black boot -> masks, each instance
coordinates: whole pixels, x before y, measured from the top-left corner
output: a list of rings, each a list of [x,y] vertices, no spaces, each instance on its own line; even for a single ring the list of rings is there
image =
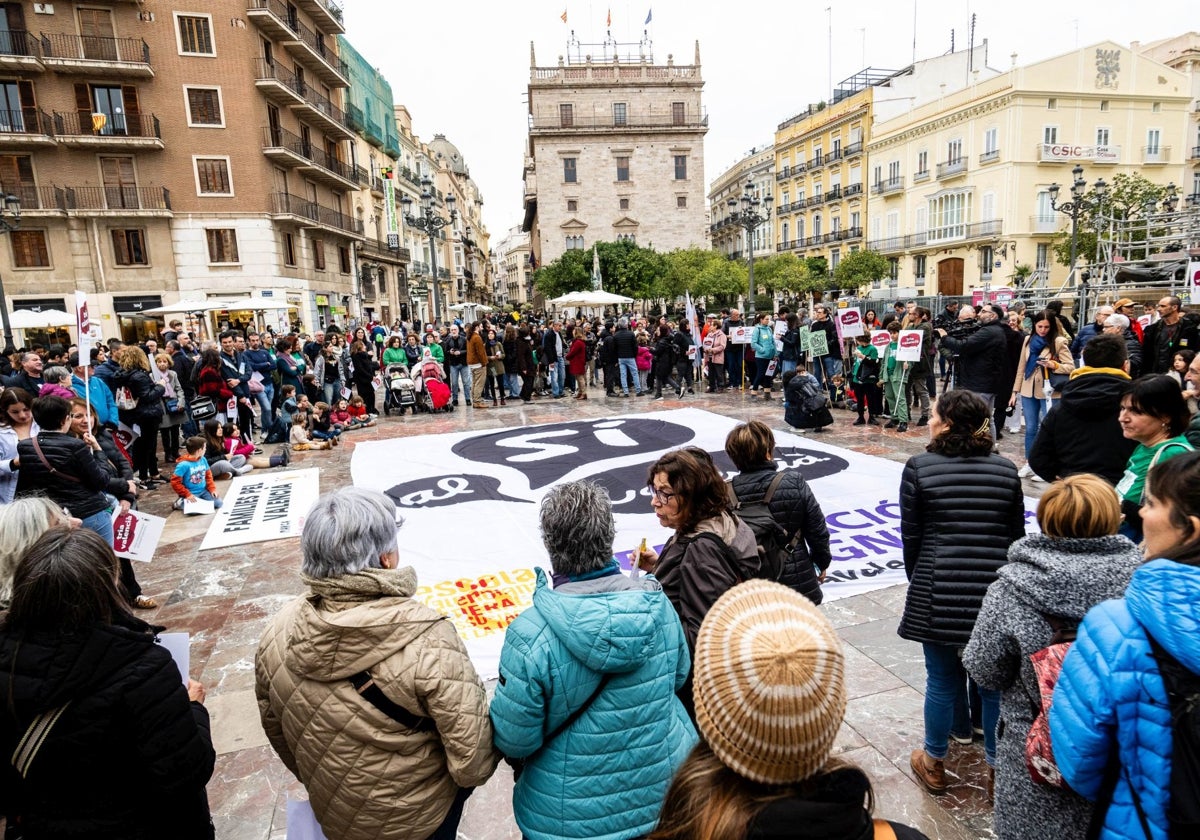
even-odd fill
[[[856,426],[861,426],[866,425],[866,421],[863,414],[859,414],[856,421],[851,425]]]

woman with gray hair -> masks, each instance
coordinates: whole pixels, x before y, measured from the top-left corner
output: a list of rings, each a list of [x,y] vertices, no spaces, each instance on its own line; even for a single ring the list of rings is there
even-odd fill
[[[696,741],[696,732],[675,692],[684,684],[690,667],[690,654],[679,619],[658,582],[651,575],[636,580],[623,574],[611,552],[615,529],[608,493],[597,484],[581,480],[552,488],[542,502],[540,516],[542,538],[552,566],[555,588],[549,588],[544,570],[538,569],[533,604],[508,627],[500,661],[500,678],[491,709],[497,747],[520,767],[513,795],[513,813],[524,836],[532,840],[572,837],[611,840],[640,837],[653,829],[672,776]]]
[[[312,808],[326,835],[344,840],[454,840],[467,796],[491,776],[497,763],[484,688],[452,623],[413,599],[418,584],[413,568],[399,566],[396,507],[383,493],[350,487],[321,497],[309,512],[301,539],[303,580],[309,591],[282,610],[267,628],[255,657],[256,689],[263,728],[283,763],[307,787]]]

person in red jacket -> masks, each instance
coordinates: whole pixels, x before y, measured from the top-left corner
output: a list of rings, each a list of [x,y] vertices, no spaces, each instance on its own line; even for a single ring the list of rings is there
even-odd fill
[[[576,399],[587,399],[587,384],[586,380],[587,348],[582,328],[576,327],[573,334],[573,340],[566,354],[567,370],[576,381]]]

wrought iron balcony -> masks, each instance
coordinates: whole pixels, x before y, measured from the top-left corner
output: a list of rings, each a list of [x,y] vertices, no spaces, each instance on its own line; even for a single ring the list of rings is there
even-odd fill
[[[885,195],[903,190],[904,188],[904,176],[898,176],[875,182],[872,188],[872,194],[879,195]]]
[[[49,115],[34,108],[27,108],[16,110],[0,110],[0,148],[5,149],[24,148],[32,146],[52,146],[56,144],[53,135],[53,121]]]
[[[791,176],[791,168],[784,166],[780,171],[776,173],[776,180],[777,182],[785,180]]]
[[[280,61],[257,58],[256,63],[256,74],[255,85],[266,97],[277,103],[289,106],[304,103],[305,85],[292,70],[284,66]]]
[[[290,106],[299,114],[317,118],[327,129],[331,129],[348,138],[353,138],[355,134],[345,113],[310,85],[302,84],[302,100]]]
[[[1193,160],[1200,159],[1200,146],[1196,146],[1191,148],[1189,159]]]
[[[363,237],[363,222],[337,210],[289,193],[273,193],[272,198],[272,215],[293,217],[299,220],[304,227],[319,227],[357,237]]]
[[[813,169],[824,165],[826,159],[824,155],[818,154],[807,161],[807,169]]]
[[[164,187],[147,187],[125,186],[101,187],[64,187],[66,209],[70,211],[81,211],[85,214],[124,216],[153,216],[170,215],[172,210],[169,190]]]
[[[1036,234],[1053,234],[1058,232],[1061,223],[1064,217],[1056,213],[1051,214],[1033,215],[1030,218],[1030,230]]]
[[[22,215],[47,211],[56,213],[63,212],[67,209],[65,191],[61,188],[53,186],[12,186],[5,184],[0,184],[0,191],[15,195],[20,199]]]
[[[268,127],[263,128],[263,151],[266,156],[277,162],[296,167],[334,187],[356,189],[361,185],[356,167],[328,154],[311,142],[307,142],[301,137],[283,128]]]
[[[861,140],[850,144],[844,149],[843,157],[848,158],[860,155],[863,151],[863,144]]]
[[[822,204],[824,200],[822,194],[818,193],[806,199],[805,207],[810,207]]]
[[[324,35],[316,33],[300,20],[295,6],[279,0],[247,0],[247,16],[265,32],[281,42],[295,58],[330,86],[349,87],[349,68],[331,45],[326,43]]]
[[[39,33],[39,43],[43,66],[64,73],[75,73],[91,75],[118,75],[126,77],[154,77],[149,48],[145,41],[139,38],[123,38],[50,33]]]
[[[844,197],[848,199],[862,194],[863,190],[863,186],[861,182],[847,185],[845,188],[843,193]]]
[[[981,165],[997,161],[999,160],[1000,154],[999,149],[994,149],[989,151],[986,151],[979,156],[979,162]]]
[[[102,121],[89,111],[72,111],[68,112],[53,112],[53,129],[58,142],[65,146],[81,148],[130,149],[164,149],[159,119],[153,114],[119,114],[109,115]]]
[[[319,28],[335,34],[345,34],[344,18],[342,6],[332,0],[296,0],[297,4],[307,12]]]
[[[832,186],[824,195],[824,201],[827,203],[841,200],[843,194],[840,186]]]
[[[967,172],[967,160],[964,155],[959,157],[937,165],[937,178],[940,180],[963,175]]]
[[[24,30],[0,30],[0,69],[16,72],[29,71],[40,72],[46,69],[40,58],[40,42],[34,34]]]

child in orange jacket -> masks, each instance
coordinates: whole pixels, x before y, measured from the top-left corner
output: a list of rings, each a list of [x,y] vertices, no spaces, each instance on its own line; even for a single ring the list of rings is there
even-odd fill
[[[207,461],[204,455],[207,443],[203,436],[194,436],[186,440],[186,453],[177,463],[170,481],[172,487],[179,496],[173,505],[174,509],[182,510],[185,502],[200,499],[212,501],[215,509],[222,507],[222,501],[217,494],[215,482]]]

